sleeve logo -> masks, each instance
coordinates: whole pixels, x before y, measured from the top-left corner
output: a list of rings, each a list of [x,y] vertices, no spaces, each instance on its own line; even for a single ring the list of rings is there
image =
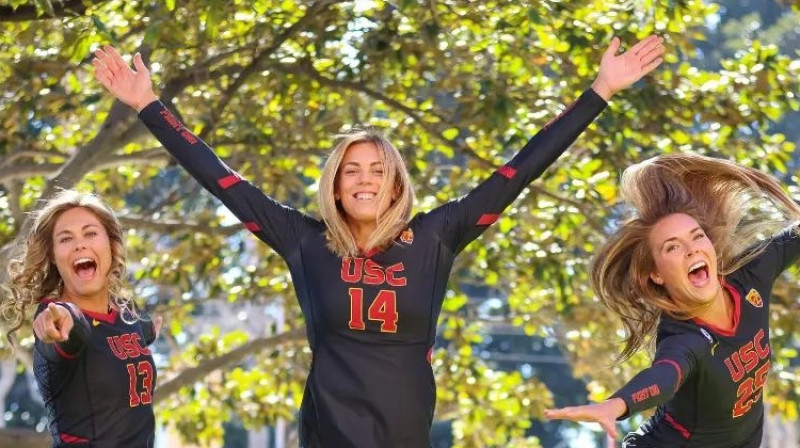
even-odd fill
[[[746,296],[746,300],[755,307],[759,308],[763,307],[763,301],[760,295],[757,290],[751,289]]]
[[[404,243],[409,245],[413,243],[414,235],[412,228],[408,228],[402,232],[400,236],[400,241]]]

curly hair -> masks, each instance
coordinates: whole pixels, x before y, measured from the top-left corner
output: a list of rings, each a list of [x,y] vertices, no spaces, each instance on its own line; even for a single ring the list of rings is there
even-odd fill
[[[63,292],[63,281],[53,259],[53,231],[58,220],[64,212],[79,207],[87,210],[96,216],[108,234],[111,251],[111,267],[108,274],[109,282],[109,306],[117,310],[125,321],[137,321],[140,317],[126,282],[126,251],[122,226],[111,209],[95,195],[71,190],[64,190],[55,195],[32,217],[33,223],[27,233],[19,237],[16,249],[17,256],[12,257],[8,267],[10,282],[7,288],[9,292],[0,303],[0,313],[11,328],[7,335],[9,342],[14,346],[13,334],[21,327],[31,306],[37,304],[42,298],[59,298]]]

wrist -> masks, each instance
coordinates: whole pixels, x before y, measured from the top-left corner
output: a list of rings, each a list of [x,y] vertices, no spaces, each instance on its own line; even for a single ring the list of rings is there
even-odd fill
[[[142,111],[145,107],[153,102],[158,100],[158,97],[154,93],[150,93],[145,95],[142,99],[135,104],[133,106],[137,113]]]
[[[627,405],[624,400],[618,397],[614,397],[607,400],[608,405],[612,408],[613,414],[617,419],[627,413]]]
[[[614,94],[614,92],[608,87],[606,83],[599,79],[595,79],[591,86],[592,89],[602,98],[607,102],[609,101]]]

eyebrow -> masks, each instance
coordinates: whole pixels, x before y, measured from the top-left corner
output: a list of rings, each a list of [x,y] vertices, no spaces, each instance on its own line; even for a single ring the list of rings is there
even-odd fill
[[[343,163],[345,166],[350,165],[357,166],[355,167],[360,167],[360,164],[356,162],[352,161],[351,161]],[[375,162],[370,163],[370,166],[379,165],[383,166],[383,162],[379,161],[375,161]]]
[[[97,224],[86,224],[80,229],[83,230],[84,230],[90,227],[101,227]],[[56,236],[60,236],[61,234],[68,233],[72,233],[70,230],[66,229],[56,233],[55,237]]]
[[[667,243],[678,239],[678,237],[672,237],[668,239],[664,241],[663,241],[660,247],[663,248]],[[702,231],[702,229],[699,225],[698,227],[696,227],[689,232],[690,235],[694,233],[699,230]]]

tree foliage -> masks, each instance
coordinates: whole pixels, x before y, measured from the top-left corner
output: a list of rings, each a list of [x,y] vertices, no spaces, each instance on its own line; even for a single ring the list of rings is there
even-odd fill
[[[799,107],[800,58],[782,57],[774,46],[754,42],[711,71],[694,64],[695,41],[703,39],[704,21],[719,5],[698,0],[592,0],[583,2],[494,0],[238,0],[12,1],[0,8],[0,79],[5,88],[0,101],[0,266],[6,266],[13,240],[28,224],[28,213],[60,187],[95,190],[117,210],[127,230],[132,283],[138,297],[170,322],[163,347],[169,360],[160,367],[159,419],[174,425],[187,439],[204,443],[221,438],[223,422],[234,416],[252,428],[295,416],[310,356],[302,336],[303,325],[285,265],[275,253],[239,228],[217,202],[175,166],[126,107],[113,101],[91,77],[91,50],[109,42],[125,53],[141,52],[152,69],[162,100],[242,174],[276,199],[315,214],[316,179],[336,133],[360,124],[385,128],[405,156],[415,183],[421,211],[466,193],[590,85],[603,50],[614,34],[629,44],[652,33],[665,34],[670,50],[665,64],[657,73],[619,95],[570,150],[517,200],[504,217],[460,257],[441,321],[440,342],[434,361],[438,387],[437,418],[453,419],[457,447],[536,446],[535,440],[523,441],[529,420],[539,418],[553,398],[541,381],[490,369],[470,348],[493,320],[510,322],[529,333],[555,339],[564,348],[577,376],[591,380],[590,394],[599,400],[648,362],[644,354],[621,366],[611,366],[621,339],[618,320],[601,309],[588,287],[588,262],[619,216],[617,178],[627,165],[664,152],[689,151],[733,159],[783,177],[790,192],[797,194],[797,174],[788,167],[795,146],[770,130],[771,123]],[[798,336],[795,274],[789,273],[773,297],[773,352],[776,358],[769,400],[788,415],[797,416],[793,340]],[[504,292],[508,311],[486,322],[459,287],[476,281]],[[264,309],[283,309],[284,319],[269,320]]]

